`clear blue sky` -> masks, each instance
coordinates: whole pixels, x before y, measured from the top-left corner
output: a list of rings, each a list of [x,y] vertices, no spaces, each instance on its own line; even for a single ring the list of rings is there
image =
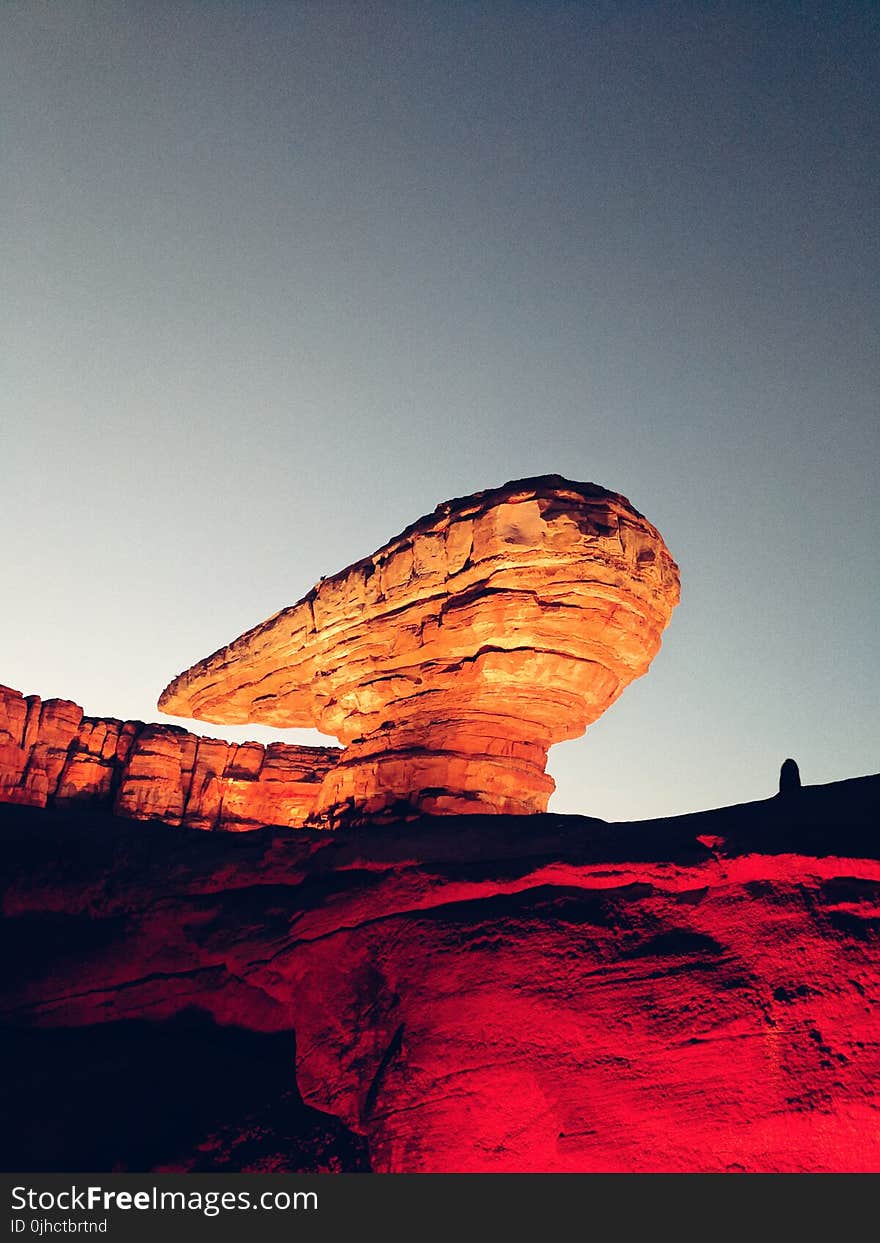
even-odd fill
[[[523,476],[553,471],[622,492],[659,527],[682,570],[682,599],[653,667],[585,737],[551,752],[555,809],[620,818],[677,812],[772,794],[783,758],[797,757],[805,782],[822,782],[878,770],[878,439],[878,42],[878,7],[868,3],[197,3],[5,2],[0,11],[0,481],[4,505],[0,680],[28,693],[75,698],[89,713],[157,720],[156,697],[170,678],[448,498]],[[266,738],[269,730],[201,731]]]

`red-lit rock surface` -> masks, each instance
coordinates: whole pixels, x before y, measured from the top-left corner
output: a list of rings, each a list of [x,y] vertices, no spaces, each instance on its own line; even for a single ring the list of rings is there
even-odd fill
[[[870,777],[695,816],[625,826],[560,816],[431,819],[328,834],[268,830],[244,835],[200,834],[153,825],[150,834],[119,821],[84,822],[26,808],[3,808],[7,955],[2,1017],[17,1072],[3,1088],[17,1108],[4,1107],[6,1142],[18,1145],[18,1163],[4,1167],[236,1169],[363,1168],[362,1135],[374,1170],[672,1170],[880,1170],[880,838],[877,831],[880,778]]]
[[[678,571],[658,531],[622,497],[596,486],[545,475],[444,503],[375,553],[318,584],[309,594],[176,678],[160,697],[159,708],[174,715],[222,723],[260,722],[277,726],[312,726],[339,739],[348,749],[323,783],[314,822],[336,825],[391,811],[525,813],[544,810],[555,784],[545,771],[549,745],[581,734],[652,661],[679,595]]]
[[[84,802],[90,805],[108,805],[119,816],[206,829],[243,830],[269,825],[300,827],[311,812],[323,779],[340,754],[337,749],[248,742],[240,745],[194,735],[181,728],[168,725],[86,717],[76,703],[58,699],[43,700],[0,686],[0,802],[40,807]]]

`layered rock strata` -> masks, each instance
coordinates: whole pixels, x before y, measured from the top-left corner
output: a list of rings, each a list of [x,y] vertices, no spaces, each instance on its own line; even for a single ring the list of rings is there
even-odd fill
[[[249,742],[240,744],[196,736],[177,726],[87,717],[75,702],[28,696],[0,685],[0,801],[39,807],[84,804],[105,805],[119,816],[198,828],[242,831],[267,825],[300,827],[311,813],[323,780],[340,755],[338,749]]]
[[[180,675],[163,691],[158,707],[167,713],[221,723],[258,722],[282,727],[313,726],[346,744],[346,753],[324,780],[312,821],[332,825],[390,813],[521,813],[544,811],[555,784],[544,769],[551,744],[578,736],[617,699],[630,681],[646,672],[679,597],[679,572],[658,531],[623,497],[593,485],[545,475],[444,503],[370,556],[323,580],[304,597]]]

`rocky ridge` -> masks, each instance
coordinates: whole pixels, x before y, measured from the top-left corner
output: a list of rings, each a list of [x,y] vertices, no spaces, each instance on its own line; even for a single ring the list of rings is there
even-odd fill
[[[311,812],[324,777],[339,757],[339,749],[252,742],[238,744],[197,736],[180,727],[86,716],[81,707],[71,701],[30,696],[0,685],[0,802],[38,807],[74,805],[105,806],[118,816],[209,830],[242,831],[269,825],[300,827]]]

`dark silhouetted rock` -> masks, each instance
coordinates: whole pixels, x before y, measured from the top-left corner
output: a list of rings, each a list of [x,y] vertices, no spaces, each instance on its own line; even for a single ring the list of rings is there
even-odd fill
[[[783,763],[780,770],[779,789],[779,794],[788,794],[801,788],[801,780],[798,766],[795,760],[791,758],[787,758]]]

